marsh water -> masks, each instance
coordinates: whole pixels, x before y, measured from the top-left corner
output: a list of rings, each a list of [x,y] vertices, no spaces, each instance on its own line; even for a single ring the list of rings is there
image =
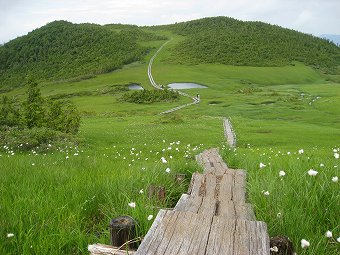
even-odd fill
[[[206,86],[194,83],[171,83],[167,85],[169,86],[168,87],[172,89],[178,89],[178,90],[182,89],[186,89],[203,88],[209,88]]]
[[[128,89],[129,87],[129,90],[143,90],[145,89],[141,86],[137,84],[133,84],[129,85]]]

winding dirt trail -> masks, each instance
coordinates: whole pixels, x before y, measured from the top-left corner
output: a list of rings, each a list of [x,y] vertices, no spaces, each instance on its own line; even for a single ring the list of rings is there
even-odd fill
[[[172,40],[168,40],[170,41],[165,42],[155,53],[152,57],[149,62],[148,69],[148,75],[150,82],[155,89],[158,89],[163,90],[164,88],[160,85],[156,83],[152,75],[152,65],[155,58],[158,54],[163,48],[166,44],[170,42]],[[175,107],[160,113],[161,114],[165,114],[173,112],[179,110],[183,108],[191,105],[198,104],[200,101],[200,99],[196,97],[193,97],[188,94],[178,90],[172,90],[178,92],[180,95],[191,98],[193,101],[194,102]]]

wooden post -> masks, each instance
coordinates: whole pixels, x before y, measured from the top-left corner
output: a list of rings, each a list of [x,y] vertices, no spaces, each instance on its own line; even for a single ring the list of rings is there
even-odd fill
[[[274,237],[271,237],[270,240],[270,247],[271,249],[270,254],[273,255],[294,255],[294,249],[292,241],[287,237],[285,236],[278,236]]]
[[[113,218],[111,221],[109,226],[110,228],[110,236],[111,244],[114,246],[119,247],[121,246],[130,240],[134,239],[135,237],[135,226],[136,222],[132,217],[128,216],[119,216],[121,217]],[[127,245],[127,248],[125,244],[122,248],[122,249],[126,249],[128,248],[132,249],[136,247],[136,243],[131,243]]]
[[[175,177],[175,181],[178,183],[180,183],[184,181],[186,177],[186,174],[176,174]]]
[[[159,186],[151,185],[148,189],[148,197],[150,198],[155,197],[161,201],[165,201],[166,195],[166,191],[164,186]]]

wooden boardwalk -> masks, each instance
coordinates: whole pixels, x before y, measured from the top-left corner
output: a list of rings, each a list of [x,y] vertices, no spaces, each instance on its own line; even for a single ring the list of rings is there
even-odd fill
[[[231,124],[230,120],[226,118],[223,121],[224,130],[224,134],[226,139],[228,143],[231,147],[235,147],[236,145],[236,136]]]
[[[149,62],[148,69],[148,77],[152,86],[156,89],[162,90],[164,89],[163,86],[156,83],[152,75],[152,68],[153,62],[156,57],[158,54],[169,41],[167,41],[158,49],[152,57]],[[192,105],[197,104],[200,102],[200,98],[198,97],[193,97],[188,94],[181,91],[176,90],[172,90],[175,91],[181,95],[192,99],[193,101],[192,103],[184,104],[162,112],[159,114],[168,114],[186,107]]]
[[[160,210],[155,220],[140,246],[135,254],[142,255],[189,255],[193,254],[212,255],[224,254],[229,255],[270,255],[269,237],[267,233],[267,228],[264,222],[255,221],[254,213],[251,204],[246,203],[246,173],[242,170],[237,170],[229,169],[218,153],[217,149],[210,149],[197,156],[197,160],[204,166],[204,174],[194,173],[191,182],[188,193],[182,195],[174,210]]]

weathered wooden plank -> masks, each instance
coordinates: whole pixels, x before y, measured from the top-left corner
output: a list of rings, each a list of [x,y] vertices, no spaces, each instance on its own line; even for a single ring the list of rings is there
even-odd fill
[[[270,255],[269,238],[267,232],[266,224],[263,222],[250,221],[240,220],[236,220],[236,228],[234,244],[235,244],[234,249],[234,254],[255,255]]]
[[[234,186],[232,192],[233,190],[233,196],[232,200],[236,202],[245,202],[246,200],[246,175],[245,171],[241,170],[237,170],[235,171],[234,182]]]
[[[222,201],[226,203],[229,201],[231,201],[233,198],[233,190],[232,192],[234,185],[234,172],[230,172],[230,171],[223,175],[221,181],[220,180],[219,197],[220,201]]]
[[[163,221],[169,218],[169,223],[166,229],[160,242],[153,247],[157,247],[158,248],[150,249],[149,248],[148,254],[167,254],[165,253],[166,251],[168,246],[171,241],[172,237],[178,235],[182,236],[183,228],[181,221],[185,216],[185,214],[174,211],[167,211],[167,213]]]
[[[92,255],[134,255],[136,251],[132,251],[120,250],[119,247],[109,246],[110,245],[101,244],[97,243],[97,244],[90,245],[88,246],[88,250],[91,254]]]
[[[215,174],[206,174],[205,177],[205,181],[203,186],[202,186],[204,189],[204,193],[203,195],[208,198],[212,198],[211,199],[215,198],[216,191],[216,187],[217,179]],[[203,192],[203,189],[200,191]]]
[[[162,238],[166,229],[167,225],[170,222],[166,220],[162,220],[165,218],[167,210],[160,210],[147,234],[143,240],[136,253],[136,255],[142,255],[149,254],[147,253],[149,249],[154,249],[155,247],[153,246],[157,245],[157,241],[160,241]]]
[[[179,201],[175,207],[174,210],[176,211],[180,211],[185,212],[185,211],[189,212],[198,213],[199,210],[201,206],[203,198],[202,196],[192,196],[186,195],[188,196],[182,196],[180,200],[182,200],[181,202]]]
[[[225,220],[224,218],[220,217],[214,217],[212,222],[209,239],[207,245],[206,254],[228,254],[233,255],[234,239],[235,220]]]
[[[202,214],[204,215],[213,217],[215,215],[216,211],[216,199],[207,197],[203,197],[202,203],[201,204],[198,209],[198,214]]]
[[[197,221],[195,225],[195,229],[192,231],[193,235],[192,242],[188,245],[187,253],[185,254],[190,254],[205,255],[206,249],[207,239],[208,241],[211,226],[212,218],[212,217],[203,214],[199,214],[201,215],[198,215]],[[182,247],[185,248],[187,247]]]
[[[192,176],[191,182],[189,186],[188,193],[190,195],[195,196],[199,196],[200,189],[203,181],[204,181],[204,176],[201,174],[197,172],[195,172]]]

